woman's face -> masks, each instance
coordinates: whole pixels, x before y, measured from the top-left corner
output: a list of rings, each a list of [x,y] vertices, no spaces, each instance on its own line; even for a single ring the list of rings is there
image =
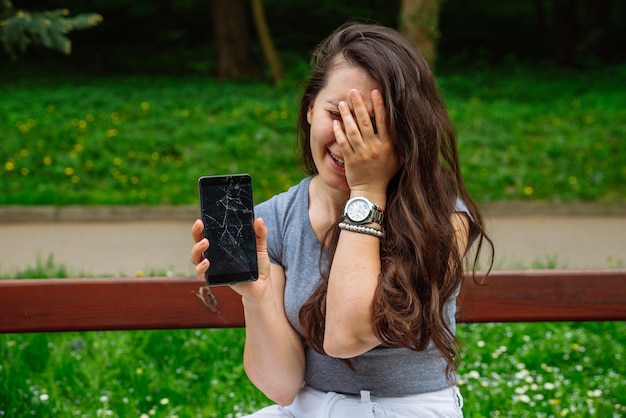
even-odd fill
[[[325,86],[318,94],[315,99],[310,105],[307,114],[307,119],[310,126],[310,145],[314,163],[320,176],[326,185],[341,191],[349,192],[349,188],[346,180],[342,154],[336,142],[332,127],[334,119],[342,120],[338,109],[339,101],[345,101],[351,109],[350,90],[355,89],[360,91],[371,117],[374,115],[371,99],[371,91],[380,88],[379,84],[361,67],[348,64],[344,60],[339,60],[330,72]]]

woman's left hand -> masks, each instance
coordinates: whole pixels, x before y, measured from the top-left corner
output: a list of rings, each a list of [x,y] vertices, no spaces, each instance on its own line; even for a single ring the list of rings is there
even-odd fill
[[[343,125],[339,120],[334,120],[333,129],[336,140],[341,149],[345,164],[347,182],[352,192],[368,192],[385,193],[388,183],[398,170],[400,166],[399,160],[394,151],[394,146],[387,130],[386,123],[386,112],[383,99],[379,91],[375,89],[371,93],[374,115],[373,119],[368,110],[360,90],[354,89],[350,91],[351,107],[345,102],[339,102],[339,110],[342,117]]]

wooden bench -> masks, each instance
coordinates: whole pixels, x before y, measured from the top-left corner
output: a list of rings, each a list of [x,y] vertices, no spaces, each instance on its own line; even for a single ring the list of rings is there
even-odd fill
[[[76,331],[206,328],[241,327],[245,325],[240,297],[227,286],[208,288],[196,277],[155,277],[147,278],[32,279],[0,280],[0,333]],[[469,279],[458,300],[459,306],[458,322],[590,321],[626,321],[626,269],[608,269],[604,270],[536,270],[492,271],[485,286],[477,286]]]

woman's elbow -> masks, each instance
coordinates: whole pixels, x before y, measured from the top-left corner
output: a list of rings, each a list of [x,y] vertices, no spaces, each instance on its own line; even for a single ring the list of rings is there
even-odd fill
[[[270,393],[265,394],[269,399],[278,404],[282,406],[287,406],[293,403],[299,391],[300,390],[292,392],[293,391],[281,391],[274,394]]]
[[[324,352],[331,357],[343,359],[347,359],[355,357],[368,350],[363,348],[363,344],[359,343],[359,339],[345,336],[335,336],[325,335],[323,344]]]

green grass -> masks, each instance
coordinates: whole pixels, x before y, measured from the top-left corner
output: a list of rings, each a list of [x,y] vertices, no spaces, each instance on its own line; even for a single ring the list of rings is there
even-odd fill
[[[88,417],[112,416],[171,417],[236,417],[256,410],[271,402],[248,381],[242,366],[244,329],[192,329],[169,331],[143,331],[0,334],[0,416],[23,417],[29,416]],[[458,335],[462,342],[462,362],[459,371],[460,385],[465,401],[464,414],[468,417],[626,417],[626,394],[623,389],[623,377],[626,373],[625,322],[548,322],[544,323],[510,323],[458,324]],[[49,258],[10,277],[17,277],[65,277],[66,270]]]
[[[256,201],[264,200],[298,181],[302,176],[295,154],[294,126],[301,87],[294,74],[280,88],[258,83],[232,83],[197,77],[178,78],[157,77],[63,78],[25,78],[0,87],[0,204],[188,204],[197,202],[196,179],[205,174],[248,172],[253,175]],[[626,67],[622,65],[578,73],[526,67],[503,69],[461,70],[443,73],[438,77],[459,135],[461,162],[468,187],[479,202],[520,199],[626,201],[626,99],[622,91],[626,81]]]
[[[38,416],[100,416],[219,417],[232,417],[256,410],[270,402],[246,379],[241,363],[244,335],[242,329],[71,333],[53,334],[0,334],[0,351],[3,361],[0,371],[0,414],[13,417]],[[623,390],[626,324],[622,322],[597,323],[459,324],[459,336],[464,341],[463,360],[460,371],[460,387],[465,398],[464,412],[467,417],[527,416],[548,417],[617,417],[626,416],[626,395]]]

